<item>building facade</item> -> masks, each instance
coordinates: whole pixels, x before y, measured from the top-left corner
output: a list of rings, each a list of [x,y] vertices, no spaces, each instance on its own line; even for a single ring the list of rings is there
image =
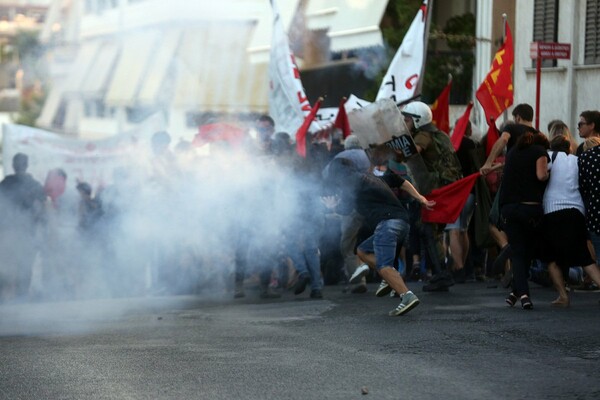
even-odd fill
[[[51,78],[47,101],[37,124],[43,128],[86,138],[104,137],[130,129],[150,115],[163,113],[170,131],[175,137],[191,138],[200,124],[222,119],[249,119],[268,110],[268,64],[272,19],[272,12],[268,0],[187,1],[183,0],[52,0],[41,37],[50,50],[47,55]],[[475,91],[488,73],[492,58],[502,42],[504,14],[507,18],[514,37],[515,59],[513,72],[515,104],[525,102],[535,105],[535,68],[529,53],[530,42],[537,41],[571,43],[571,60],[544,61],[541,80],[540,124],[542,129],[551,119],[562,119],[573,128],[581,110],[598,108],[593,95],[600,90],[598,32],[600,0],[536,0],[520,2],[517,9],[515,0],[431,0],[433,27],[442,27],[451,16],[473,13],[476,23],[473,75],[470,91],[473,101]],[[278,0],[280,12],[309,91],[332,99],[338,95],[330,77],[341,71],[353,71],[355,65],[366,61],[355,58],[358,50],[384,46],[380,26],[389,0]],[[481,130],[485,130],[481,110],[475,109],[472,119]],[[430,42],[430,51],[445,51],[444,38]],[[348,79],[344,85],[355,84],[358,91],[367,86],[364,81]],[[459,105],[453,115],[457,117],[462,109]]]
[[[525,102],[535,106],[536,82],[536,66],[530,55],[530,43],[535,41],[567,43],[571,45],[570,59],[543,60],[540,85],[540,110],[536,110],[539,114],[540,124],[539,129],[546,133],[548,122],[555,119],[563,120],[575,134],[579,114],[585,110],[596,110],[600,108],[597,97],[600,92],[600,0],[536,0],[520,3],[516,16],[515,62],[514,71],[515,104]]]
[[[191,138],[197,131],[198,125],[225,118],[249,118],[268,110],[268,61],[273,14],[269,2],[264,0],[189,1],[185,0],[76,0],[68,3],[54,0],[41,38],[49,47],[49,64],[53,65],[51,88],[43,111],[36,124],[40,127],[81,137],[97,138],[128,130],[150,115],[162,112],[174,137]],[[325,26],[329,49],[343,49],[355,46],[383,46],[379,24],[388,1],[365,0],[345,8],[346,1],[320,1],[280,0],[278,4],[283,22],[290,35],[290,41],[302,67],[322,63],[322,58],[305,49],[307,33],[317,32]]]

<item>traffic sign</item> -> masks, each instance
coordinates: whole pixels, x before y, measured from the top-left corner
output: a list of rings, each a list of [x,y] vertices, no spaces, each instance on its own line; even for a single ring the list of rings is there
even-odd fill
[[[530,45],[530,55],[531,59],[570,59],[571,51],[571,43],[540,42],[532,42]]]

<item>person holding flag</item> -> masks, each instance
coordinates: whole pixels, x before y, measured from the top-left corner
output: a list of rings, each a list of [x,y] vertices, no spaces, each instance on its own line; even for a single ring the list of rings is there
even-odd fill
[[[416,101],[408,104],[401,112],[404,117],[404,121],[414,141],[417,150],[422,158],[427,170],[427,182],[416,182],[423,187],[436,189],[454,182],[463,177],[461,167],[455,151],[447,134],[439,130],[432,122],[432,111],[426,103]],[[422,223],[421,227],[426,241],[425,247],[434,274],[429,283],[423,286],[423,291],[447,291],[454,283],[450,272],[442,267],[444,255],[442,243],[442,226],[434,223]],[[404,155],[397,152],[399,162]],[[427,195],[431,192],[422,189]]]
[[[484,176],[492,170],[494,160],[502,153],[506,147],[506,152],[510,151],[514,145],[518,140],[520,136],[528,132],[536,133],[539,131],[533,127],[533,120],[534,112],[532,106],[525,103],[517,105],[513,110],[512,113],[514,124],[505,124],[504,128],[499,138],[494,144],[483,166],[481,167],[480,171]]]
[[[533,126],[533,120],[534,112],[531,105],[523,103],[518,105],[513,109],[512,114],[514,123],[505,124],[502,132],[499,138],[493,146],[484,164],[480,169],[481,174],[485,176],[494,169],[493,163],[505,148],[507,155],[521,137],[527,133],[535,134],[539,132]],[[496,241],[501,242],[503,246],[499,254],[494,263],[494,270],[497,271],[504,269],[506,262],[511,256],[511,248],[505,234],[502,233],[502,226],[499,217],[499,202],[502,189],[502,183],[492,205],[492,214],[490,219],[491,229],[499,229],[495,232]],[[508,286],[510,279],[510,273],[507,269],[505,273],[504,286]]]
[[[470,246],[468,227],[474,212],[475,204],[475,188],[473,187],[461,212],[457,220],[450,224],[446,225],[445,230],[448,234],[449,241],[450,253],[453,263],[452,267],[455,282],[462,283],[466,282],[466,275],[465,266]],[[466,120],[461,125],[460,120],[456,123],[452,138],[460,136],[460,143],[456,153],[460,163],[463,175],[468,176],[477,172],[477,168],[474,162],[473,152],[477,150],[477,143],[471,138],[472,134],[472,126],[466,114]]]

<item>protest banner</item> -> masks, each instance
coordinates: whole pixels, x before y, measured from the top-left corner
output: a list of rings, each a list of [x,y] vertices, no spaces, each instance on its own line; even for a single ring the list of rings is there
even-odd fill
[[[115,135],[106,139],[96,140],[84,140],[26,126],[11,124],[3,124],[3,164],[5,176],[12,173],[11,160],[16,153],[23,153],[29,156],[29,165],[28,172],[37,180],[43,183],[49,170],[56,168],[61,168],[67,173],[69,186],[75,186],[77,181],[85,181],[95,188],[99,187],[112,181],[112,174],[115,169],[121,167],[131,167],[138,163],[143,163],[150,150],[150,141],[153,134],[165,127],[164,117],[158,114],[149,118],[134,130],[128,132]]]

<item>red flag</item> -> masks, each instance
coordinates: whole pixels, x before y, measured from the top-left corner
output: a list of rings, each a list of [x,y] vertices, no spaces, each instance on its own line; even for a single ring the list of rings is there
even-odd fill
[[[225,141],[230,143],[235,146],[237,146],[241,144],[245,135],[245,130],[234,125],[223,123],[216,123],[214,124],[208,124],[200,126],[198,132],[195,136],[192,142],[192,146],[199,147],[205,145],[205,144],[217,141]]]
[[[453,146],[456,152],[460,146],[462,140],[466,131],[468,125],[471,112],[473,106],[473,102],[469,102],[469,103],[463,115],[459,119],[455,125],[451,138],[451,142]]]
[[[337,115],[334,124],[334,126],[342,131],[344,139],[351,134],[351,129],[345,108],[345,104],[347,100],[344,96],[341,101],[339,107]]]
[[[295,135],[296,141],[296,150],[299,155],[306,158],[306,136],[309,128],[314,119],[319,108],[322,100],[320,97],[312,108],[310,112],[306,117],[302,125],[298,130]]]
[[[494,118],[490,118],[489,122],[488,123],[488,130],[486,140],[486,156],[490,156],[489,155],[493,146],[500,136],[500,132],[497,128],[496,123]]]
[[[514,63],[514,53],[512,37],[507,21],[505,24],[506,35],[504,43],[495,55],[490,71],[476,92],[476,97],[482,106],[486,115],[486,122],[492,118],[496,119],[503,111],[513,104],[513,88],[512,71]]]
[[[450,125],[449,124],[449,97],[452,81],[450,80],[431,107],[432,114],[433,118],[433,122],[438,128],[440,130],[448,134]]]
[[[422,208],[421,212],[422,222],[446,224],[455,222],[464,207],[475,182],[481,173],[477,172],[466,177],[456,181],[450,184],[434,190],[427,196],[427,200],[434,200],[436,204],[431,211],[425,208]]]

